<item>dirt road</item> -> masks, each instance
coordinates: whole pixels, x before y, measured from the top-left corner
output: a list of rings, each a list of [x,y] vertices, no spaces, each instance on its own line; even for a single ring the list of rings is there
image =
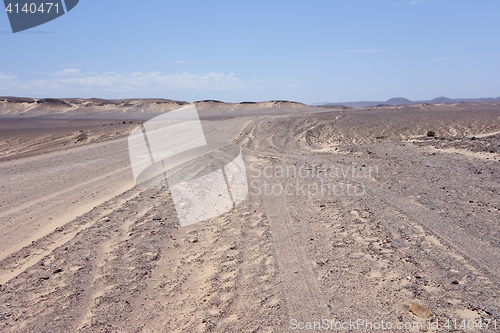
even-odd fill
[[[0,324],[5,332],[252,332],[294,332],[303,324],[320,322],[323,326],[355,322],[359,330],[371,331],[367,323],[429,323],[407,310],[413,301],[433,312],[429,319],[442,325],[448,320],[497,320],[500,324],[499,283],[500,242],[499,151],[500,108],[478,107],[473,113],[455,108],[417,109],[358,110],[267,116],[238,117],[207,122],[203,127],[209,140],[232,140],[242,146],[250,193],[243,203],[224,215],[180,229],[168,189],[141,189],[134,187],[113,194],[114,187],[130,182],[131,174],[127,167],[126,143],[122,138],[50,154],[19,159],[14,170],[4,161],[0,167],[10,174],[1,181],[24,174],[19,192],[2,206],[2,217],[15,222],[1,241],[8,242],[15,237],[37,240],[22,249],[9,250],[0,264],[2,274]],[[40,239],[40,229],[32,231],[31,214],[39,224],[56,207],[66,207],[83,188],[90,193],[101,186],[114,196],[105,202],[90,201],[95,208],[76,218],[71,218]],[[69,180],[29,194],[25,188],[57,166],[56,175]],[[96,173],[90,172],[100,159],[111,157]],[[82,173],[83,186],[69,177]],[[435,130],[438,137],[426,137],[427,130]],[[58,198],[66,203],[57,205]]]

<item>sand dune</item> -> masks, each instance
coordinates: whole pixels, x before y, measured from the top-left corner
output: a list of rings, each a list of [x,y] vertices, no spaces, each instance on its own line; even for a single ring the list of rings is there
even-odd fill
[[[169,111],[174,110],[189,103],[182,101],[176,101],[164,99],[137,99],[115,100],[93,99],[39,99],[8,97],[0,97],[0,117],[16,118],[21,117],[43,117],[73,119],[136,119],[145,120]],[[209,100],[195,102],[200,114],[225,114],[256,113],[261,114],[291,112],[316,111],[337,109],[340,107],[313,107],[297,102],[282,101],[227,103],[216,101]]]

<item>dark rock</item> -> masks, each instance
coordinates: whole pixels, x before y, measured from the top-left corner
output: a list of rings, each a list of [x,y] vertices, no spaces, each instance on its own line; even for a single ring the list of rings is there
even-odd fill
[[[214,103],[224,103],[223,101],[215,100],[202,100],[200,101],[196,101],[193,103],[202,103],[200,102],[211,103],[209,102]]]
[[[43,104],[55,106],[60,106],[71,107],[71,105],[62,100],[58,99],[48,98],[44,99],[41,99],[36,102],[38,104]]]

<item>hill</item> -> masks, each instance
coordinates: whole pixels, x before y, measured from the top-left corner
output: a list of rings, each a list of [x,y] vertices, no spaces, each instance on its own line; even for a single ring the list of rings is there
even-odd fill
[[[178,101],[167,99],[122,99],[112,100],[93,98],[89,99],[73,98],[60,99],[52,98],[39,99],[16,97],[0,97],[0,117],[9,118],[30,118],[34,117],[41,118],[94,119],[149,119],[160,114],[179,108],[190,103],[183,101]],[[324,107],[309,106],[299,102],[277,100],[262,102],[254,102],[228,103],[216,100],[203,100],[194,102],[200,114],[221,115],[260,114],[268,114],[299,111],[314,112],[323,111]],[[344,107],[337,106],[330,109],[339,109]]]

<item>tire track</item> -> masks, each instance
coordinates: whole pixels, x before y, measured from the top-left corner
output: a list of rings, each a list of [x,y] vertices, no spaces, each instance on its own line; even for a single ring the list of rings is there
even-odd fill
[[[105,214],[108,215],[112,214],[114,210],[119,209],[123,203],[136,198],[142,193],[142,191],[138,192],[134,191],[130,194],[121,196],[110,208],[112,211],[107,210],[93,218],[92,221],[83,225],[78,225],[75,229],[68,232],[61,236],[59,236],[43,247],[43,251],[39,251],[35,253],[31,253],[26,261],[21,263],[17,263],[15,269],[12,269],[7,272],[0,273],[0,284],[4,284],[13,279],[37,263],[42,258],[48,255],[56,249],[72,240],[81,232],[94,226]],[[42,235],[37,241],[30,242],[30,244],[40,241],[46,235]],[[18,251],[24,247],[20,243]],[[7,257],[16,251],[13,251],[5,257]],[[48,234],[55,230],[51,230]]]
[[[289,319],[296,319],[299,321],[309,321],[314,318],[331,318],[332,312],[328,302],[324,297],[316,280],[312,268],[312,262],[309,261],[297,233],[293,231],[291,225],[292,221],[289,211],[289,205],[286,195],[267,195],[263,192],[262,199],[274,242],[280,278],[285,295]],[[269,182],[271,188],[274,186],[282,186],[276,179],[264,179]],[[307,224],[301,226],[301,232],[309,235],[310,231]]]
[[[399,196],[387,190],[377,187],[368,188],[372,194],[387,205],[392,207],[408,216],[418,224],[425,227],[437,236],[443,240],[456,251],[473,262],[484,271],[494,275],[496,281],[500,281],[500,253],[497,248],[493,247],[488,243],[469,233],[464,232],[458,228],[452,228],[447,224],[440,221],[440,217],[433,213],[425,206],[405,197]]]

